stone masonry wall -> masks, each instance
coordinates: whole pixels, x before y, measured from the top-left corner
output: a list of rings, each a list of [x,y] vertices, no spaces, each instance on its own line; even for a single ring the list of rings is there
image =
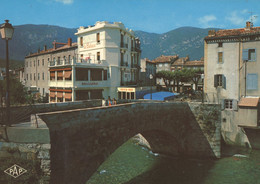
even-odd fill
[[[51,145],[49,144],[20,143],[4,142],[0,142],[0,158],[1,166],[0,183],[6,183],[11,180],[15,183],[21,181],[21,183],[32,180],[32,183],[47,184],[49,183],[50,176],[51,172],[50,167],[50,151]],[[2,171],[14,165],[15,163],[28,171],[17,179],[13,178]]]
[[[50,131],[51,148],[50,153],[52,174],[51,172],[51,184],[59,183],[78,184],[85,183],[88,179],[105,160],[111,154],[121,145],[129,139],[139,133],[148,141],[150,146],[153,151],[161,154],[203,158],[210,157],[220,157],[220,107],[217,105],[205,105],[197,103],[182,103],[144,102],[138,103],[126,104],[108,107],[98,107],[86,109],[47,113],[38,115],[47,125]]]

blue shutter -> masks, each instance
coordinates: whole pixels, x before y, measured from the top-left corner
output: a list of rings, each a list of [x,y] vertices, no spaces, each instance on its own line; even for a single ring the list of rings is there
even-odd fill
[[[257,90],[258,88],[258,74],[254,73],[256,74],[247,74],[246,85],[247,90]]]
[[[243,51],[242,55],[243,61],[248,61],[248,49],[243,49]]]

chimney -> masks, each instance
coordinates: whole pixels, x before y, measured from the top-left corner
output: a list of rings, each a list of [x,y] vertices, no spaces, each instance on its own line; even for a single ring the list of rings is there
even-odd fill
[[[253,23],[249,21],[247,21],[246,24],[246,28],[249,29],[252,27],[253,27]]]
[[[68,38],[68,46],[72,46],[72,39],[70,38]]]
[[[55,51],[57,47],[56,43],[56,40],[54,40],[53,44],[52,42],[53,46],[53,48]]]
[[[214,30],[209,30],[208,32],[208,36],[211,37],[212,36],[216,36],[216,31]]]
[[[47,45],[44,45],[44,51],[47,51]]]

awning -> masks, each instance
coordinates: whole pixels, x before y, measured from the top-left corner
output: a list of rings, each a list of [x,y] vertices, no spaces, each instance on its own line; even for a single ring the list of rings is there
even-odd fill
[[[72,93],[65,93],[65,99],[72,99]]]
[[[50,97],[54,98],[56,96],[55,93],[56,92],[50,92]]]
[[[63,77],[63,71],[58,71],[57,73],[57,77]]]
[[[67,79],[71,77],[72,71],[65,71],[64,77]]]
[[[57,92],[57,98],[63,98],[63,92]]]
[[[254,97],[256,98],[250,97],[252,98],[247,97],[249,98],[241,98],[241,99],[238,104],[238,106],[251,107],[257,107],[259,102],[259,97]]]
[[[50,77],[55,77],[55,72],[50,72]]]

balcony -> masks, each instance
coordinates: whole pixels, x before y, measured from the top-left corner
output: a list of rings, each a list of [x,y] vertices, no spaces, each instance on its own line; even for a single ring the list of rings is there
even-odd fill
[[[135,81],[121,81],[121,86],[136,86],[137,84],[137,82]]]
[[[120,65],[126,67],[128,67],[128,62],[123,61],[122,60]]]
[[[102,80],[98,81],[75,81],[75,86],[78,88],[99,88],[110,87],[111,83],[110,80]]]
[[[81,59],[75,60],[77,59],[72,59],[70,60],[62,60],[54,61],[50,61],[49,64],[50,67],[54,66],[58,66],[73,65],[105,65],[105,60],[93,60],[89,59],[87,60]]]
[[[121,49],[128,49],[128,44],[126,44],[123,42],[121,42],[120,45]]]

